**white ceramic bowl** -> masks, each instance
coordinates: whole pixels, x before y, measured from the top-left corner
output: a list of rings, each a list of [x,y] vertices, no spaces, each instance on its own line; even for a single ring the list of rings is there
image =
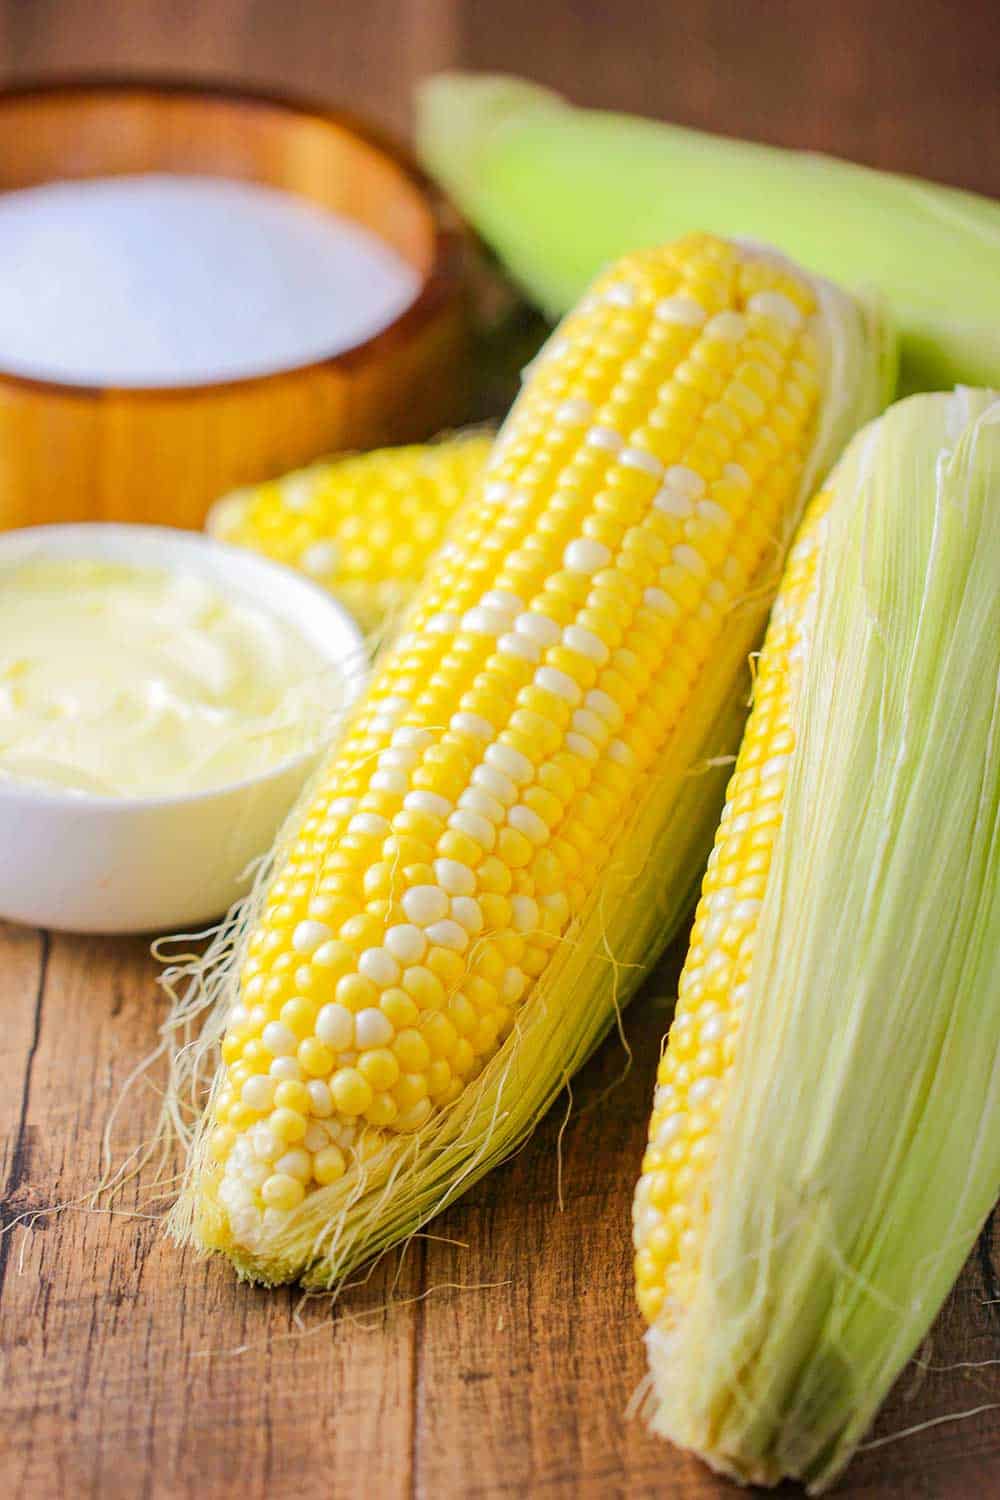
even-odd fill
[[[246,780],[192,794],[150,798],[105,798],[0,779],[0,918],[36,926],[79,932],[124,933],[191,928],[221,915],[248,887],[248,866],[267,849],[323,751],[320,747]],[[195,533],[157,527],[90,523],[32,528],[0,534],[0,588],[4,570],[33,559],[83,557],[192,572],[245,597],[292,626],[330,663],[343,667],[343,709],[357,698],[366,676],[363,637],[351,617],[325,591],[282,566]],[[339,716],[331,716],[331,735]]]

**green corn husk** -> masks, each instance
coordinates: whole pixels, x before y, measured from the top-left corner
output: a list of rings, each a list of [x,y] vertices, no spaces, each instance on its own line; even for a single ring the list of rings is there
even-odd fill
[[[555,93],[515,78],[453,74],[432,78],[418,92],[417,142],[423,160],[533,298],[553,317],[563,314],[601,266],[625,251],[700,229],[773,243],[802,264],[851,287],[878,287],[901,332],[901,388],[906,391],[947,387],[958,382],[1000,385],[1000,204],[982,197],[818,155],[746,143],[618,114],[573,108]]]
[[[647,1334],[653,1378],[649,1409],[655,1429],[738,1479],[770,1484],[791,1475],[824,1489],[846,1464],[901,1367],[920,1343],[960,1270],[1000,1186],[1000,395],[968,390],[906,400],[857,437],[829,482],[834,497],[820,559],[816,614],[807,653],[783,820],[766,889],[744,1011],[746,1019],[723,1117],[697,1287],[677,1328]]]

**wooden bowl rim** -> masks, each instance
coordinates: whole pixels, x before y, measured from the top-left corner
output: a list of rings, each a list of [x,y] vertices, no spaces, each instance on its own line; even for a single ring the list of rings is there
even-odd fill
[[[416,297],[398,316],[372,336],[347,349],[275,371],[216,382],[143,386],[63,382],[25,375],[0,367],[0,382],[28,390],[84,400],[110,396],[125,400],[188,401],[250,391],[328,370],[346,371],[379,360],[384,354],[413,340],[441,309],[457,298],[461,287],[464,233],[447,197],[422,170],[405,146],[382,128],[350,110],[295,93],[219,77],[200,78],[152,73],[81,71],[0,83],[0,112],[8,102],[66,95],[167,95],[197,99],[229,101],[307,117],[349,133],[391,162],[424,200],[430,216],[433,236],[431,261]]]

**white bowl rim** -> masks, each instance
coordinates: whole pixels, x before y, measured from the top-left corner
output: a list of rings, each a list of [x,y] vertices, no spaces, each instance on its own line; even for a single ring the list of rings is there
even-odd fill
[[[230,575],[239,593],[255,602],[259,608],[300,630],[314,649],[323,652],[330,665],[341,666],[356,655],[359,670],[342,674],[343,699],[338,713],[348,712],[363,690],[369,673],[364,635],[353,616],[325,588],[291,568],[255,552],[225,543],[200,532],[160,525],[89,521],[38,525],[0,532],[0,575],[15,563],[43,557],[51,544],[54,556],[137,561],[151,567],[179,571],[169,560],[181,556],[192,560],[192,571],[199,572],[198,559],[212,560],[217,565],[201,571],[216,581]],[[261,786],[308,764],[323,751],[321,746],[291,755],[258,774],[194,791],[155,796],[108,796],[55,788],[0,776],[0,803],[17,800],[85,816],[89,814],[124,815],[196,804]],[[302,619],[326,614],[332,628],[331,641],[343,648],[335,652],[319,642],[319,634],[303,630]],[[295,602],[292,609],[281,609],[266,598],[257,600],[250,585],[255,579],[266,597],[268,586]]]

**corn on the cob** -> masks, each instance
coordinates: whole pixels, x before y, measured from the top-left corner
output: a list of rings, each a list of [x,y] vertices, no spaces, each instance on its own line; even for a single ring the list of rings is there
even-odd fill
[[[823,1488],[845,1464],[898,1371],[924,1334],[998,1192],[1000,1160],[1000,397],[968,391],[904,401],[857,439],[811,508],[792,555],[762,652],[751,714],[703,887],[673,1024],[660,1065],[647,1151],[635,1199],[636,1282],[654,1376],[649,1409],[655,1429],[741,1479],[770,1484],[789,1474]]]
[[[221,987],[239,1000],[229,1016],[207,1134],[174,1220],[176,1231],[228,1253],[243,1274],[271,1281],[302,1275],[324,1285],[415,1227],[517,1144],[602,1034],[683,911],[717,804],[713,777],[688,773],[734,743],[740,679],[760,621],[760,598],[776,571],[802,496],[861,416],[878,408],[884,371],[880,338],[855,303],[770,253],[700,236],[628,258],[605,275],[541,356],[491,455],[483,481],[433,565],[412,612],[311,797],[290,823],[248,940]]]
[[[220,540],[254,549],[307,574],[335,593],[368,632],[376,633],[401,616],[456,514],[485,465],[491,441],[482,431],[452,436],[429,445],[414,445],[330,459],[271,481],[226,495],[210,512],[206,528]]]
[[[1000,384],[1000,279],[996,272],[1000,230],[1000,204],[983,197],[817,155],[722,138],[656,121],[572,107],[558,94],[517,78],[447,73],[426,82],[418,93],[417,136],[422,158],[521,284],[552,317],[569,308],[597,270],[624,250],[696,229],[765,239],[804,265],[847,286],[874,286],[886,300],[900,331],[902,389],[937,389],[958,382]]]
[[[706,1193],[741,1024],[761,903],[769,875],[794,742],[793,707],[801,677],[808,611],[815,603],[817,552],[831,495],[822,491],[810,506],[791,552],[760,656],[753,692],[753,705],[704,879],[686,961],[680,977],[675,1017],[658,1070],[649,1141],[634,1204],[635,1270],[639,1308],[652,1325],[663,1312],[668,1322],[689,1300],[699,1275],[700,1227],[707,1205]]]

